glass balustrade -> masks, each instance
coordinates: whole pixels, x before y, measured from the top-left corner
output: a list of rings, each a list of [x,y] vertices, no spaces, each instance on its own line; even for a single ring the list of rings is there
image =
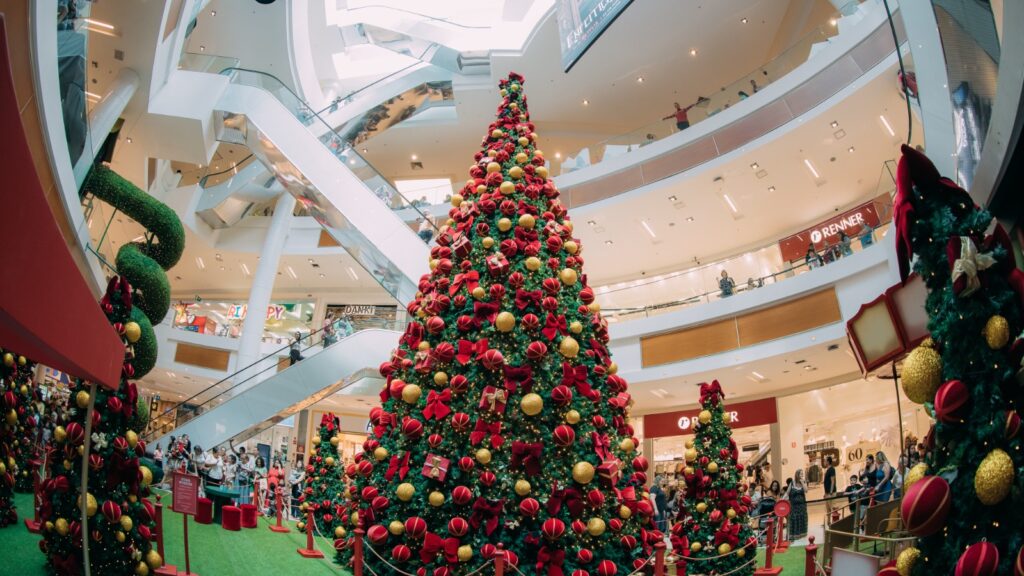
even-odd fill
[[[71,163],[73,167],[77,186],[81,186],[96,155],[90,132],[89,113],[103,96],[90,91],[90,68],[86,65],[89,58],[89,32],[109,33],[101,24],[90,21],[92,3],[88,0],[73,3],[54,3],[57,32],[57,64],[59,85],[66,139]]]

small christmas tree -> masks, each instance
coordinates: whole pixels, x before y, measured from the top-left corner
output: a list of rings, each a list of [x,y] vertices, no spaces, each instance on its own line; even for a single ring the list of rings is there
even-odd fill
[[[2,421],[0,421],[0,528],[17,522],[17,515],[13,499],[13,491],[20,487],[22,476],[26,477],[31,489],[31,481],[26,453],[32,449],[32,442],[26,443],[26,426],[34,431],[34,420],[30,422],[35,409],[32,403],[33,394],[31,378],[34,365],[24,357],[1,349],[2,361],[0,368],[0,408],[2,408]]]
[[[671,539],[675,553],[692,563],[691,572],[703,574],[726,574],[742,576],[753,574],[755,566],[753,561],[757,542],[747,518],[751,501],[744,493],[745,489],[741,482],[743,467],[738,461],[738,450],[728,425],[728,414],[724,409],[722,390],[717,380],[709,384],[705,383],[700,385],[700,401],[702,409],[695,423],[695,438],[686,442],[684,478],[686,483],[685,506],[679,513],[680,521],[673,526]]]
[[[312,510],[316,527],[305,526],[305,515],[296,526],[301,530],[305,529],[314,530],[329,537],[332,533],[340,536],[344,531],[337,531],[345,514],[345,486],[341,464],[338,452],[340,427],[338,417],[332,413],[323,414],[320,424],[319,435],[312,439],[314,448],[307,461],[305,486],[300,501],[304,512],[308,509]]]
[[[917,547],[906,550],[898,559],[899,573],[920,576],[936,574],[1020,574],[1024,561],[1024,482],[1019,413],[1023,397],[1021,359],[1024,354],[1024,342],[1015,336],[1021,333],[1024,302],[1024,275],[1016,268],[1009,237],[985,210],[976,207],[967,192],[940,175],[926,156],[904,145],[898,172],[898,192],[895,202],[897,248],[901,274],[906,279],[912,253],[918,255],[913,267],[929,288],[925,308],[930,318],[928,326],[931,336],[908,356],[902,369],[902,383],[908,399],[925,405],[937,420],[925,440],[929,457],[908,472],[901,509],[905,528],[921,538]]]
[[[9,389],[17,395],[17,408],[18,422],[14,431],[15,436],[12,450],[17,470],[15,478],[15,492],[33,492],[35,484],[33,479],[34,467],[31,461],[39,456],[38,421],[40,417],[38,388],[34,381],[35,363],[19,355],[9,377],[13,379]],[[5,363],[1,371],[7,367]]]
[[[583,271],[582,248],[545,165],[529,115],[522,77],[513,73],[499,83],[502,100],[470,170],[470,180],[452,200],[450,216],[430,254],[431,273],[420,279],[418,295],[407,307],[412,319],[391,358],[379,369],[387,382],[381,393],[382,406],[370,411],[374,432],[346,473],[356,480],[349,493],[357,512],[347,519],[366,530],[368,546],[404,571],[455,576],[473,573],[492,558],[500,542],[508,552],[509,561],[528,571],[542,566],[551,574],[626,574],[643,563],[662,536],[653,528],[653,507],[643,491],[648,460],[638,455],[627,413],[632,401],[607,349],[608,332]],[[393,569],[370,553],[365,560],[375,573],[391,573]],[[335,542],[342,564],[352,559],[348,540]]]

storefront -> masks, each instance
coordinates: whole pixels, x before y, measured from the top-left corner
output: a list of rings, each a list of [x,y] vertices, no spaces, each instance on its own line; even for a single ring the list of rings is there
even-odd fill
[[[200,300],[193,302],[180,301],[174,304],[173,328],[229,338],[240,338],[243,323],[248,313],[247,304],[243,302],[217,301]],[[305,334],[310,332],[315,306],[314,302],[272,302],[267,309],[267,319],[262,340],[269,343],[284,344],[298,332]]]

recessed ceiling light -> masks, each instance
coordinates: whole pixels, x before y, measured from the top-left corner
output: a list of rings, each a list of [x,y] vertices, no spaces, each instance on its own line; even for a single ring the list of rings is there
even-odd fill
[[[218,268],[222,271],[226,270],[226,267],[222,265]]]
[[[286,270],[288,273],[293,279],[297,279],[297,275],[293,268],[290,266],[286,266]]]
[[[752,371],[751,373],[757,380],[762,381],[766,379],[763,375],[756,371]]]
[[[723,198],[726,202],[733,213],[737,213],[738,209],[728,194],[723,194]]]
[[[675,202],[678,200],[677,196],[673,195],[671,196],[669,196],[668,199],[670,201]]]
[[[127,137],[126,140],[126,142],[130,144],[131,142],[132,144],[133,140],[131,137]]]
[[[554,157],[557,159],[561,159],[561,155],[560,152],[555,152]]]
[[[691,56],[696,56],[698,51],[697,50],[696,48],[691,48],[690,52],[689,52]]]
[[[362,151],[363,155],[364,154],[368,153],[368,149],[367,148],[363,148]]]
[[[587,223],[587,224],[591,226],[595,226],[596,225],[596,221],[592,220],[588,220]]]
[[[769,192],[774,192],[776,191],[776,187],[774,186],[769,186],[768,189]]]
[[[838,122],[833,120],[830,124],[832,128],[837,128],[839,124]]]
[[[309,258],[307,259],[308,263],[312,264],[314,263],[314,259],[313,258]]]
[[[202,257],[198,256],[195,259],[195,261],[197,266],[200,270],[204,270],[205,268],[205,263]]]
[[[639,83],[643,83],[644,81],[644,77],[642,76],[638,76],[636,80]]]
[[[358,281],[359,279],[358,275],[352,267],[347,267],[347,271],[349,275],[354,281]]]
[[[222,255],[223,254],[217,253],[215,255],[215,260],[217,261],[221,261],[223,260]]]
[[[589,105],[589,101],[588,99],[584,99],[582,102],[582,103],[584,106],[588,106]]]
[[[411,156],[411,160],[415,161],[418,160],[418,156],[416,154],[412,154]]]
[[[688,222],[692,222],[696,219],[694,217],[690,216],[691,217],[687,217],[686,220]]]
[[[835,18],[831,18],[829,21],[830,25],[834,27],[837,25],[837,19]]]
[[[325,273],[320,273],[319,276],[320,278],[324,278],[326,277]]]
[[[885,116],[881,114],[879,117],[889,135],[893,137],[895,136],[895,132]]]
[[[200,51],[203,52],[204,52],[206,48],[205,49],[205,45],[201,45],[200,47]]]
[[[248,264],[242,263],[240,266],[243,272],[246,276],[250,276],[251,274],[250,270],[247,265]]]
[[[351,164],[349,165],[355,165],[356,163],[355,159],[350,159],[349,163]]]
[[[759,165],[756,161],[749,166],[754,170],[758,170],[759,169]]]
[[[855,147],[852,146],[848,148],[848,152],[852,153],[855,152]]]
[[[97,20],[90,18],[82,18],[83,22],[95,26],[109,30],[115,30],[115,26],[108,23]]]
[[[819,179],[820,175],[812,163],[809,159],[805,158],[804,163],[813,175],[815,179]]]
[[[100,100],[101,96],[95,93],[88,91],[84,91],[85,95],[90,99],[96,100]]]
[[[744,18],[741,19],[741,23],[744,24],[748,23],[748,19],[744,17]]]
[[[211,16],[216,16],[217,14],[216,10],[211,10],[210,13]]]
[[[642,226],[652,238],[656,238],[656,234],[646,220],[641,220],[641,224]]]
[[[605,244],[609,246],[613,245],[613,241],[611,240],[607,240],[606,239]]]

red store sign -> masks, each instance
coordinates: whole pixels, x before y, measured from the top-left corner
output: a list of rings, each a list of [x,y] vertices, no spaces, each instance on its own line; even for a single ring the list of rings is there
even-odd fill
[[[851,238],[856,238],[867,231],[867,227],[876,228],[883,222],[887,222],[891,219],[892,201],[888,194],[882,194],[872,200],[779,241],[779,245],[783,261],[804,260],[809,244],[814,244],[816,250],[820,252],[827,246],[834,246],[839,243],[841,231]]]
[[[643,431],[645,439],[669,437],[694,434],[693,426],[701,409],[697,409],[657,414],[651,414],[643,416]],[[778,419],[776,401],[774,397],[754,401],[726,404],[725,412],[729,417],[728,425],[734,429],[776,423]]]

